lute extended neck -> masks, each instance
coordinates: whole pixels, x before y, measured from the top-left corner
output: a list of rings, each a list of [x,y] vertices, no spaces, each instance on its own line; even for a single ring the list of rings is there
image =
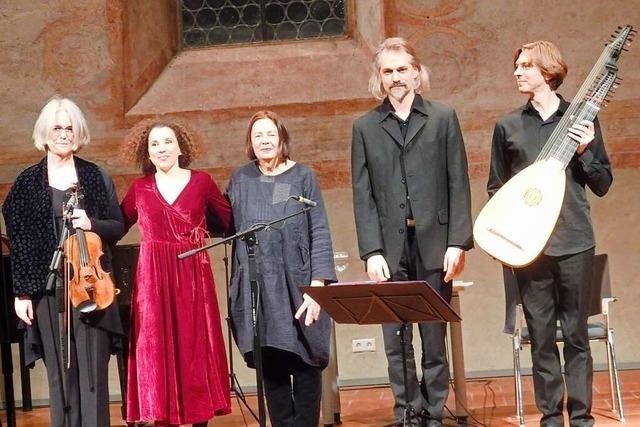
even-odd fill
[[[619,27],[611,43],[606,46],[560,121],[542,149],[536,161],[554,159],[559,161],[565,169],[574,155],[579,143],[568,136],[568,131],[571,126],[584,120],[593,121],[603,105],[608,102],[619,82],[617,75],[617,61],[620,55],[626,48],[630,42],[630,37],[635,32],[631,26]]]

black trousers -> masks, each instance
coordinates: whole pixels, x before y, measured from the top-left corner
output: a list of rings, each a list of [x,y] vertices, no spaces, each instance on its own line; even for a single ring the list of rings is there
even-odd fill
[[[77,311],[73,310],[70,340],[70,368],[63,374],[60,365],[58,318],[54,296],[45,296],[33,302],[38,331],[42,341],[49,388],[51,425],[55,427],[65,427],[64,418],[63,382],[66,377],[69,427],[93,426],[98,427],[106,427],[110,426],[108,383],[108,364],[110,356],[110,338],[107,332],[87,325],[79,320]]]
[[[590,426],[595,423],[591,415],[593,366],[588,337],[587,323],[593,266],[594,248],[580,253],[560,257],[542,256],[529,266],[515,270],[524,311],[532,343],[531,348],[533,367],[533,380],[537,407],[542,413],[541,426],[563,426],[562,414],[565,382],[568,396],[567,406],[571,426]],[[559,353],[555,338],[558,319],[561,326],[564,338],[563,354],[564,358],[565,376],[563,380]]]
[[[394,407],[394,415],[397,420],[402,420],[404,409],[408,403],[417,413],[424,412],[431,425],[438,425],[442,417],[449,390],[449,368],[445,348],[446,323],[418,323],[421,339],[422,359],[421,357],[422,379],[419,384],[417,377],[414,350],[412,342],[413,332],[411,324],[405,334],[405,347],[407,367],[407,383],[405,388],[403,377],[401,338],[399,332],[402,324],[386,324],[382,325],[385,349],[388,365],[388,374],[395,402]],[[426,270],[420,257],[413,228],[408,228],[404,247],[398,270],[392,273],[392,281],[425,280],[447,301],[451,301],[452,285],[445,283],[442,269]]]
[[[319,419],[322,384],[320,368],[308,365],[297,355],[290,352],[269,347],[263,347],[262,352],[265,396],[272,427],[318,427]]]

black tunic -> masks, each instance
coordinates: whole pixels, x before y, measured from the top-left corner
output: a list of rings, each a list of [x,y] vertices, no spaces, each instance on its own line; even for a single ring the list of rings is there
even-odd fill
[[[323,201],[315,175],[308,167],[298,164],[276,176],[264,176],[253,162],[234,171],[227,192],[231,202],[236,230],[244,230],[257,223],[266,222],[300,210],[304,206],[288,197],[300,195],[317,202],[318,206],[305,213],[258,233],[257,258],[258,269],[261,279],[262,345],[288,351],[298,355],[309,365],[323,368],[328,364],[330,324],[328,316],[322,312],[319,321],[310,326],[304,326],[304,316],[299,320],[294,319],[294,314],[303,301],[303,295],[299,288],[310,284],[312,279],[336,282],[330,233]],[[253,366],[253,339],[247,247],[243,241],[238,241],[234,249],[233,269],[231,283],[231,314],[233,333],[238,346],[249,366]]]

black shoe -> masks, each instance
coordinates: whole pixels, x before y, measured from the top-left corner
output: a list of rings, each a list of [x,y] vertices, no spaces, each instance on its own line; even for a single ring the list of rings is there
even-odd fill
[[[409,427],[422,427],[421,421],[420,421],[416,419],[408,421],[407,420],[406,426]],[[390,426],[392,427],[403,427],[403,423],[401,419],[400,421],[396,421],[395,423]]]
[[[407,420],[406,425],[408,427],[423,427],[423,421],[420,415],[413,415]],[[403,422],[401,418],[400,420],[395,420],[397,421],[390,426],[394,427],[403,427]]]
[[[432,418],[425,412],[427,411],[421,411],[423,412],[420,414],[421,424],[419,424],[423,427],[441,427],[442,425],[442,420],[440,419]]]

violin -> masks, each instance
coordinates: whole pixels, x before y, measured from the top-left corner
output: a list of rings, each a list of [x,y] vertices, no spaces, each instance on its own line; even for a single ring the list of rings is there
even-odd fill
[[[68,292],[72,305],[80,311],[86,313],[104,309],[113,303],[115,295],[120,292],[116,288],[110,274],[102,269],[101,259],[104,254],[102,250],[102,241],[96,233],[84,230],[78,227],[73,235],[68,236],[64,245],[64,249],[67,271]],[[82,196],[75,185],[71,190],[70,199],[64,207],[65,214],[70,216]]]

